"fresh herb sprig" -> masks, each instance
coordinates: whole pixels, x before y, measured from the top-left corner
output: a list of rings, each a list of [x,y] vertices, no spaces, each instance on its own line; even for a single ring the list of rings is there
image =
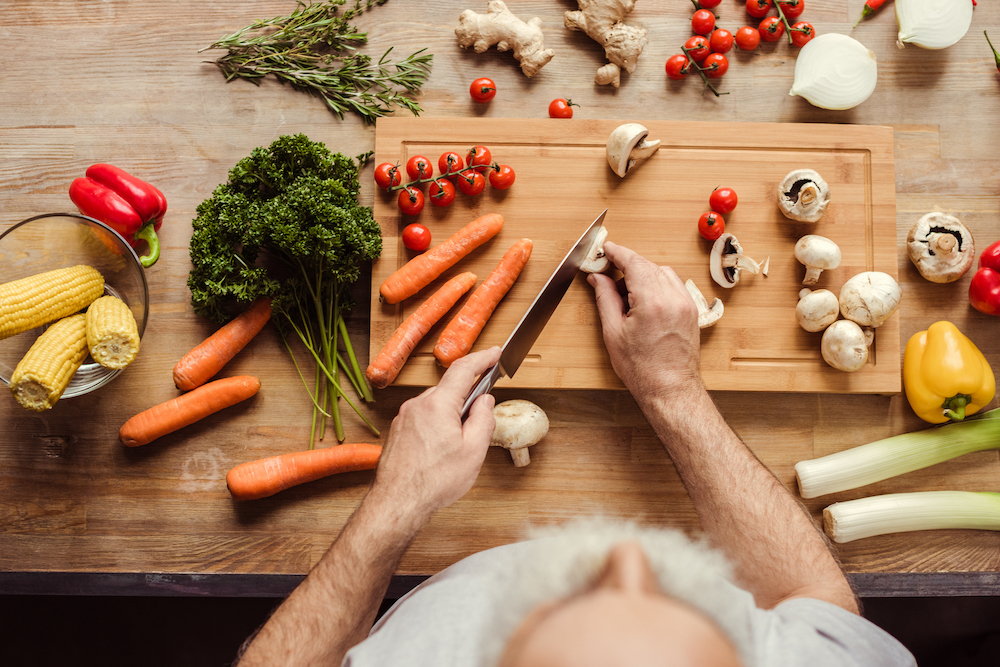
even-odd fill
[[[214,61],[227,79],[242,78],[257,84],[268,75],[321,98],[340,119],[349,111],[359,113],[367,124],[399,107],[419,116],[421,108],[409,95],[417,91],[428,77],[433,56],[422,49],[395,63],[389,60],[390,47],[375,64],[370,56],[355,51],[367,42],[368,34],[357,30],[350,21],[373,6],[383,4],[388,0],[356,0],[353,8],[339,12],[347,0],[322,0],[306,4],[301,2],[290,15],[257,21],[203,49],[226,49],[229,53]]]

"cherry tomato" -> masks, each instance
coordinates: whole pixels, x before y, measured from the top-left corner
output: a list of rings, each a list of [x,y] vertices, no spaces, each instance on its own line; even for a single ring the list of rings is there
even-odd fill
[[[765,17],[773,6],[773,0],[746,0],[746,10],[749,15],[755,18],[761,18]]]
[[[722,53],[712,53],[703,61],[702,65],[705,75],[709,78],[720,78],[727,72],[729,65],[728,59]]]
[[[786,18],[790,19],[799,17],[804,12],[804,0],[776,0],[782,12]]]
[[[399,191],[398,202],[398,207],[404,215],[416,215],[420,213],[424,205],[424,196],[422,191],[414,187],[406,187]]]
[[[684,45],[685,53],[690,56],[692,60],[699,63],[703,61],[710,52],[709,41],[703,36],[694,36],[687,40]]]
[[[450,151],[441,155],[438,161],[438,165],[439,171],[442,175],[451,174],[460,170],[464,167],[464,162],[462,158],[457,152]]]
[[[401,178],[398,165],[390,163],[382,163],[375,168],[374,177],[379,188],[385,189],[400,184]]]
[[[468,166],[472,167],[476,167],[476,171],[484,173],[492,162],[491,154],[488,148],[483,146],[475,146],[468,150],[466,156]]]
[[[797,22],[791,26],[792,30],[791,35],[793,45],[797,47],[802,47],[816,36],[816,32],[812,25],[806,22]]]
[[[754,50],[759,46],[761,39],[759,31],[756,28],[745,26],[739,29],[735,35],[734,39],[737,46],[742,50]]]
[[[476,102],[484,103],[494,98],[496,94],[496,85],[490,78],[480,78],[473,81],[470,87],[470,94]]]
[[[445,207],[449,205],[454,201],[456,193],[454,184],[450,181],[444,178],[440,178],[431,182],[429,189],[429,196],[431,204],[438,207]]]
[[[496,189],[503,190],[508,189],[514,183],[515,177],[515,173],[512,168],[506,165],[496,165],[489,171],[489,180],[492,187]]]
[[[677,54],[670,57],[666,63],[666,72],[669,79],[676,80],[681,80],[685,78],[689,72],[689,60],[687,56],[683,54]]]
[[[406,170],[408,175],[411,180],[423,179],[430,178],[433,173],[432,163],[424,156],[417,155],[410,158],[406,164]]]
[[[418,223],[413,223],[406,226],[402,233],[402,240],[405,247],[410,250],[419,252],[423,251],[429,247],[431,240],[431,234],[427,227]]]
[[[459,190],[468,195],[478,195],[482,193],[485,187],[485,178],[482,173],[475,171],[471,171],[461,174],[457,182]]]
[[[763,20],[759,26],[759,32],[762,40],[769,42],[777,42],[784,34],[785,30],[784,25],[779,17],[770,17]]]
[[[551,102],[548,108],[548,113],[551,118],[573,118],[573,113],[572,106],[581,106],[570,101],[572,100],[561,98],[557,98]]]
[[[738,199],[736,192],[730,188],[726,187],[719,187],[712,192],[709,203],[712,210],[722,214],[727,214],[733,211],[737,207]]]
[[[721,4],[721,0],[698,0],[697,4],[699,8],[711,9]]]
[[[700,35],[709,35],[713,30],[715,26],[715,17],[713,13],[706,9],[700,9],[693,13],[691,21],[693,32]]]
[[[725,29],[716,29],[710,34],[709,41],[711,50],[715,53],[726,53],[730,51],[734,42],[734,37],[732,33]]]
[[[722,216],[714,211],[703,213],[698,222],[698,230],[700,235],[707,240],[713,241],[719,238],[725,232],[725,222]]]

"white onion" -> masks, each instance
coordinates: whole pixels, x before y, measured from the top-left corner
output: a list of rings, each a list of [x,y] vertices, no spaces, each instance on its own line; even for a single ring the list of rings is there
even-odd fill
[[[850,109],[865,101],[874,90],[877,79],[877,65],[874,53],[855,39],[839,33],[827,33],[815,37],[801,49],[797,59],[793,84],[789,94],[801,96],[817,107],[836,110]]]
[[[973,13],[973,6],[971,0],[895,0],[895,10],[898,27],[898,47],[903,48],[904,43],[911,43],[926,49],[943,49],[956,43],[965,35],[971,24]]]

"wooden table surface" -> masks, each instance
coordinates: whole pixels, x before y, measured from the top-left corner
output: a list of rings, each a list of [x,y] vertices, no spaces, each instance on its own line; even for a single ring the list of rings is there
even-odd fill
[[[60,402],[50,413],[28,413],[7,397],[0,406],[0,589],[9,592],[129,592],[251,595],[287,591],[320,557],[361,498],[371,473],[355,473],[316,482],[258,502],[235,504],[225,488],[224,475],[237,462],[305,448],[311,407],[280,342],[270,327],[228,366],[224,374],[255,374],[264,382],[257,398],[141,449],[125,449],[115,438],[122,422],[139,410],[177,395],[170,374],[176,360],[214,328],[193,314],[185,281],[189,266],[187,247],[194,211],[239,159],[283,134],[302,132],[352,157],[374,147],[375,129],[352,117],[339,121],[316,99],[271,81],[226,83],[202,48],[256,19],[291,11],[292,1],[138,0],[7,2],[0,25],[0,230],[35,214],[73,210],[66,188],[94,162],[111,162],[159,185],[169,200],[160,262],[147,272],[152,310],[140,357],[126,373],[95,394]],[[1000,7],[981,2],[966,38],[943,52],[896,47],[892,5],[850,32],[862,0],[810,0],[804,16],[821,32],[849,32],[878,54],[879,82],[870,100],[850,111],[824,111],[789,95],[796,53],[784,42],[736,55],[720,86],[728,95],[701,94],[699,81],[668,82],[662,64],[689,36],[690,2],[639,0],[632,18],[649,28],[649,42],[636,69],[617,90],[592,84],[593,72],[606,61],[595,43],[561,25],[573,2],[507,2],[522,17],[538,15],[554,58],[534,79],[525,79],[509,54],[465,52],[457,47],[453,31],[463,8],[485,11],[485,2],[391,0],[357,21],[372,37],[366,52],[378,55],[392,45],[400,56],[425,47],[434,54],[433,72],[418,98],[426,117],[544,117],[549,100],[566,96],[581,104],[576,118],[851,123],[892,126],[894,133],[901,341],[939,319],[953,320],[1000,369],[1000,321],[971,310],[966,295],[971,274],[948,286],[922,280],[901,249],[908,229],[921,214],[937,209],[956,215],[971,228],[981,248],[999,238],[1000,81],[982,31],[993,28],[1000,37]],[[553,427],[526,469],[514,469],[505,451],[491,449],[476,486],[463,500],[435,515],[400,564],[399,575],[427,575],[481,549],[519,539],[526,522],[546,523],[593,511],[694,530],[698,519],[668,458],[627,392],[505,388],[497,398],[527,398],[545,407]],[[712,394],[729,423],[761,460],[794,490],[794,462],[923,427],[901,395],[836,395],[719,391]],[[986,594],[1000,590],[1000,533],[938,531],[867,539],[838,547],[843,564],[861,591],[869,595]],[[860,490],[806,502],[816,518],[830,501],[888,492],[948,489],[1000,490],[998,453],[985,451]],[[363,359],[367,356],[369,277],[354,288],[358,303],[348,325]],[[384,433],[400,404],[419,389],[381,390],[370,413]],[[488,106],[471,102],[467,86],[477,76],[492,76],[501,91]],[[722,0],[723,24],[734,29],[747,21],[741,2]],[[347,440],[370,439],[360,421],[347,418]],[[362,203],[372,204],[371,166],[362,176]]]

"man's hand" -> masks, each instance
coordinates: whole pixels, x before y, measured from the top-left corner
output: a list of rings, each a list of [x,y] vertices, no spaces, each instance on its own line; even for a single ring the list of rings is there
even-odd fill
[[[403,512],[412,512],[415,518],[426,520],[435,510],[448,506],[463,496],[474,484],[486,455],[494,428],[493,406],[494,398],[488,394],[475,401],[465,424],[461,420],[462,407],[478,376],[499,360],[500,349],[495,347],[462,358],[453,363],[437,385],[403,404],[392,423],[377,471],[371,494],[389,498]]]
[[[699,369],[700,336],[697,321],[697,308],[680,278],[671,268],[657,266],[630,249],[607,241],[604,246],[604,253],[622,273],[627,295],[628,309],[614,281],[605,274],[591,274],[588,280],[594,288],[605,341],[614,370],[637,400],[681,391],[701,388]]]

